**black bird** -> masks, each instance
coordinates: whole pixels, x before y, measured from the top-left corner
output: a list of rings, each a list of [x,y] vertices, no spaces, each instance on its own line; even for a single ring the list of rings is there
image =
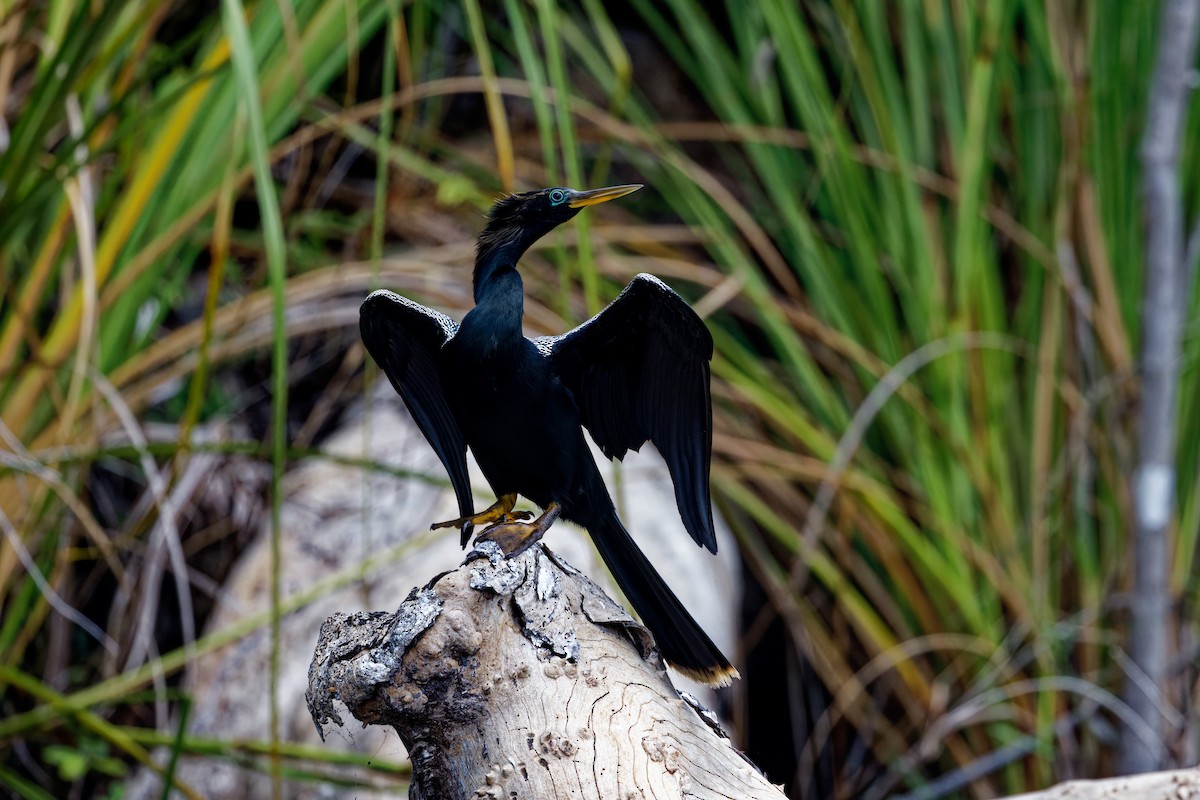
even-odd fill
[[[474,272],[474,307],[459,325],[446,316],[384,289],[370,294],[360,309],[360,330],[367,349],[383,369],[449,473],[462,516],[432,527],[460,527],[464,547],[474,525],[491,524],[479,537],[496,541],[510,557],[534,544],[559,515],[586,528],[616,580],[654,636],[665,659],[687,675],[710,685],[726,685],[738,674],[657,573],[621,523],[583,435],[585,426],[606,456],[618,459],[650,440],[667,461],[684,526],[698,544],[716,553],[708,483],[712,440],[709,363],[713,350],[711,335],[687,303],[658,279],[641,273],[599,314],[565,335],[528,339],[522,334],[523,286],[516,262],[531,244],[585,207],[628,195],[641,185],[623,185],[588,191],[554,188],[511,195],[497,201],[478,240]],[[485,512],[474,514],[465,454],[469,446],[498,500]],[[513,509],[518,493],[545,510],[538,519]]]

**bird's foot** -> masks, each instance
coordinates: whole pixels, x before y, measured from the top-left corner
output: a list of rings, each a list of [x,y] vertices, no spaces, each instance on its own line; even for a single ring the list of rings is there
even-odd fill
[[[532,512],[526,511],[512,511],[517,498],[516,493],[503,495],[496,502],[483,512],[473,515],[431,524],[431,530],[446,528],[460,528],[464,526],[487,525],[493,523],[509,523],[519,520],[528,520],[533,518]]]
[[[476,536],[475,544],[485,541],[493,542],[501,548],[506,558],[511,558],[524,552],[538,541],[545,531],[537,532],[537,526],[533,523],[511,522],[513,523],[498,523],[489,527]]]
[[[476,536],[475,542],[490,541],[498,545],[504,553],[506,558],[512,558],[524,552],[538,542],[561,513],[561,506],[552,502],[545,512],[533,523],[509,522],[502,522],[492,525]]]

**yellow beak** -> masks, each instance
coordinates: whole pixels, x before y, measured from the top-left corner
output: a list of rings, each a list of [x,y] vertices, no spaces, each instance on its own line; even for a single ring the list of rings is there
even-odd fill
[[[585,191],[573,191],[568,204],[570,208],[580,208],[606,202],[629,194],[642,188],[642,184],[626,184]]]

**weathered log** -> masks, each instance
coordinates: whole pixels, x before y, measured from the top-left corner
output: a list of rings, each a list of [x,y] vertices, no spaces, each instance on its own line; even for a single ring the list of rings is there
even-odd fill
[[[1084,800],[1104,798],[1118,798],[1144,800],[1187,800],[1191,798],[1200,798],[1200,767],[1096,780],[1080,780],[1066,782],[1044,790],[1010,797],[1009,800]]]
[[[482,544],[458,570],[435,577],[426,587],[412,592],[396,613],[334,614],[323,624],[309,674],[308,707],[322,736],[327,723],[343,724],[333,702],[337,698],[363,723],[394,726],[414,762],[411,798],[425,800],[463,798],[780,798],[784,797],[726,738],[713,718],[673,687],[649,633],[587,578],[540,545],[507,561],[490,542]]]

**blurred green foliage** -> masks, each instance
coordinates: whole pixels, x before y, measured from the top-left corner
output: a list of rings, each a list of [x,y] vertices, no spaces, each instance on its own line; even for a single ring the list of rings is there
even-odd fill
[[[747,631],[747,648],[775,613],[831,696],[800,768],[847,729],[883,768],[870,788],[880,794],[948,775],[970,797],[1019,791],[1107,770],[1124,671],[1122,591],[1128,588],[1142,246],[1137,155],[1157,17],[1155,4],[935,0],[726,3],[632,0],[628,6],[554,0],[252,3],[245,11],[260,92],[251,99],[234,79],[226,30],[217,11],[139,0],[94,4],[52,0],[0,12],[0,92],[16,109],[0,159],[0,411],[6,443],[0,510],[51,585],[67,594],[72,542],[121,564],[86,518],[81,465],[51,456],[63,445],[96,449],[114,418],[94,385],[103,374],[135,414],[167,414],[186,432],[219,409],[209,367],[284,344],[292,329],[242,336],[244,311],[269,308],[263,239],[256,227],[231,223],[266,190],[253,188],[246,100],[257,103],[275,185],[282,196],[286,281],[275,283],[281,299],[345,290],[339,265],[398,238],[396,207],[474,221],[496,191],[561,183],[598,186],[614,175],[650,185],[617,235],[585,217],[529,260],[529,298],[570,323],[587,317],[639,269],[666,276],[708,317],[717,343],[714,488],[772,608]],[[103,721],[120,695],[83,687],[144,686],[148,671],[78,676],[63,696],[40,684],[38,642],[51,602],[8,542],[0,551],[0,690],[27,711],[0,725],[0,753],[18,738],[38,742],[64,780],[141,757],[160,732],[122,730]],[[1193,283],[1189,282],[1172,567],[1173,627],[1180,643],[1196,640],[1199,425]],[[319,179],[338,174],[309,147],[325,140],[379,164],[364,200],[326,208],[280,176],[288,159],[316,158]],[[1185,690],[1196,679],[1194,659],[1185,652],[1167,693],[1182,754],[1197,722]],[[1181,169],[1187,208],[1200,207],[1199,115],[1192,113]],[[169,314],[195,299],[197,274],[210,277],[203,315],[163,336]],[[0,777],[19,796],[42,796],[7,760]],[[224,759],[233,752],[183,738],[176,747]],[[378,262],[357,275],[364,288],[388,274]],[[844,793],[866,791],[850,771],[838,777]],[[88,737],[67,734],[84,714]]]

